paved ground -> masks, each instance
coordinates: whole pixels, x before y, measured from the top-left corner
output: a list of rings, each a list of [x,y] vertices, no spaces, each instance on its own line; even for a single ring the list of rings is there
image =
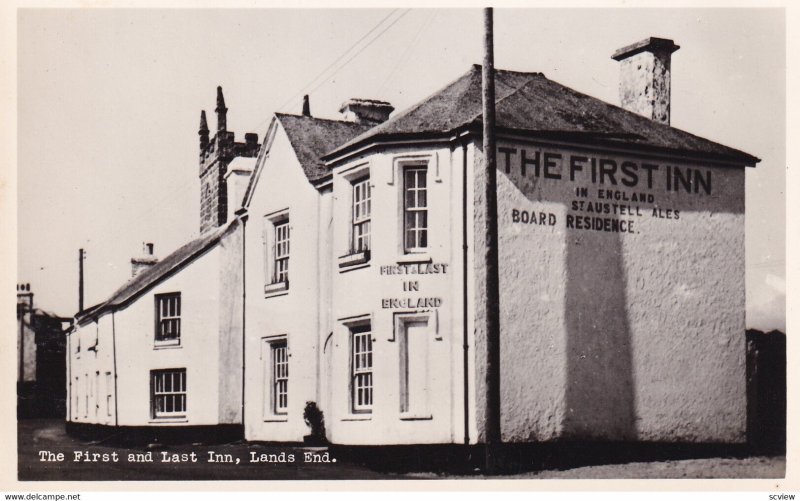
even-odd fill
[[[310,449],[242,443],[215,445],[194,444],[177,446],[145,447],[121,447],[80,441],[66,434],[63,422],[56,420],[21,420],[18,426],[19,480],[236,480],[393,479],[482,478],[480,474],[455,477],[449,474],[423,472],[406,474],[376,471],[358,463],[365,458],[329,458],[332,462],[304,462],[304,452],[323,453],[325,449]],[[505,476],[499,478],[564,479],[700,478],[781,478],[785,476],[785,460],[784,456],[768,457],[759,456],[738,458],[724,457],[693,459],[646,461],[578,467],[560,470],[544,468],[540,470]],[[294,462],[252,462],[251,458],[262,458],[262,454],[282,455],[284,459],[294,454]],[[64,454],[64,461],[40,461],[40,451]],[[235,463],[208,462],[210,452],[231,456]],[[98,461],[73,461],[76,453],[97,454]],[[130,462],[129,453],[152,457],[152,462]],[[188,459],[180,462],[161,462],[164,457],[171,459]],[[198,461],[190,461],[192,452]],[[112,461],[115,452],[119,461]]]
[[[762,478],[785,478],[785,456],[769,457],[760,456],[745,458],[717,458],[640,462],[622,464],[589,466],[560,470],[545,470],[497,477],[504,479],[675,479],[705,479],[718,478],[739,479]],[[445,478],[443,477],[425,473],[409,474],[409,478]],[[456,477],[466,479],[471,477]]]

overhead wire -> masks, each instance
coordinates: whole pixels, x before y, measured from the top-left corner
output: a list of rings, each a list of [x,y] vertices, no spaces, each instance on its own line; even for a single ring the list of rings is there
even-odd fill
[[[280,105],[274,110],[279,111],[284,109],[302,95],[306,93],[306,90],[312,86],[318,79],[324,75],[339,62],[343,59],[364,40],[373,33],[391,17],[401,9],[394,9],[386,15],[335,59],[322,70],[316,74],[313,78],[298,91]],[[248,130],[256,130],[265,124],[271,117],[269,113],[268,116],[254,127],[252,127]]]
[[[420,27],[417,31],[411,43],[407,47],[405,51],[398,61],[389,75],[377,90],[377,95],[381,95],[388,84],[399,70],[400,68],[404,67],[413,52],[421,39],[420,36],[432,23],[435,18],[439,15],[439,11],[437,10],[430,16],[429,16],[425,23],[420,25]]]
[[[354,59],[381,37],[382,35],[392,27],[401,19],[409,13],[411,9],[406,9],[401,15],[396,18],[368,43],[364,46],[349,59],[341,65],[330,75],[316,86],[309,91],[309,94],[315,91],[324,84],[327,83],[327,80],[334,76],[345,67]]]
[[[399,21],[409,13],[411,9],[407,9],[397,16],[376,35],[360,48],[346,61],[334,69],[332,73],[327,73],[345,58],[365,40],[379,29],[393,16],[401,9],[393,9],[373,26],[323,69],[315,75],[312,79],[290,98],[285,101],[278,109],[283,109],[305,92],[313,85],[317,83],[308,93],[311,93],[318,89],[332,77],[337,74]],[[143,219],[156,210],[163,210],[165,206],[168,207],[180,200],[179,195],[183,195],[188,189],[195,189],[194,185],[187,183],[176,189],[170,190],[165,196],[161,197],[147,208],[136,214],[136,219]],[[117,223],[118,219],[110,216],[99,228],[98,234],[102,234],[105,239],[115,239],[129,229],[120,225],[116,231],[106,231],[111,225]],[[69,264],[74,264],[74,259],[70,259],[38,267],[38,271],[48,268],[60,268]],[[267,118],[250,130],[254,130],[266,123],[270,117]],[[418,36],[422,29],[417,32]],[[91,240],[87,238],[87,243]]]

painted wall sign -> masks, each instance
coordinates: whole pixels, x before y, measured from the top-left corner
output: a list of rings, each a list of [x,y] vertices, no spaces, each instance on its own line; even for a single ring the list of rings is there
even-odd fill
[[[712,174],[710,170],[628,160],[620,161],[610,158],[552,152],[515,147],[498,147],[498,155],[501,159],[497,166],[509,174],[514,170],[522,176],[586,183],[642,189],[654,189],[656,176],[664,177],[666,191],[683,192],[693,194],[712,195]]]
[[[499,146],[499,168],[513,178],[541,179],[576,183],[573,197],[561,191],[567,211],[565,215],[529,207],[511,207],[506,220],[515,225],[554,226],[558,224],[571,230],[583,230],[613,233],[638,233],[641,225],[636,222],[644,218],[675,221],[681,220],[681,209],[662,206],[658,193],[672,200],[679,195],[699,197],[712,195],[713,182],[711,169],[572,153],[540,150],[518,146]]]
[[[415,298],[408,297],[404,298],[383,298],[381,301],[381,305],[383,309],[405,309],[428,308],[437,308],[441,306],[443,301],[442,298],[436,297],[424,298]]]
[[[410,263],[406,264],[386,265],[380,267],[380,275],[398,275],[421,274],[445,274],[447,270],[448,264],[442,263]]]
[[[405,263],[401,264],[384,265],[379,268],[381,275],[399,276],[410,275],[439,275],[447,273],[448,264],[444,263]],[[405,297],[401,298],[381,298],[381,305],[382,309],[406,309],[429,308],[437,308],[442,305],[443,299],[439,297]],[[420,284],[418,280],[409,280],[407,279],[402,281],[402,288],[403,292],[418,292],[420,289]]]

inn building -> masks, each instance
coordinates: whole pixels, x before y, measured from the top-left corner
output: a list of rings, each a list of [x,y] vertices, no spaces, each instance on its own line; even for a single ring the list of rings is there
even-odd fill
[[[409,109],[395,115],[389,102],[354,98],[342,104],[340,121],[312,117],[307,101],[302,115],[274,114],[261,146],[253,137],[241,146],[222,148],[223,128],[210,143],[204,116],[201,125],[201,181],[215,207],[204,204],[203,233],[191,252],[177,251],[125,285],[121,296],[81,315],[70,339],[70,365],[78,392],[98,373],[116,381],[120,416],[105,421],[88,419],[79,393],[68,419],[96,423],[149,426],[238,425],[247,441],[300,442],[311,433],[304,410],[313,406],[322,411],[327,441],[346,445],[479,444],[485,441],[486,388],[485,271],[479,263],[486,250],[480,66],[475,67]],[[621,66],[620,106],[612,105],[559,84],[538,73],[496,70],[501,364],[501,430],[505,442],[542,442],[576,439],[588,440],[740,443],[746,440],[744,232],[744,168],[755,166],[757,157],[670,127],[670,57],[678,47],[670,40],[649,38],[614,53]],[[75,343],[90,344],[105,322],[104,336],[129,345],[102,366],[76,358]],[[164,349],[162,336],[180,322],[180,344]],[[211,164],[202,156],[215,143],[223,160]]]

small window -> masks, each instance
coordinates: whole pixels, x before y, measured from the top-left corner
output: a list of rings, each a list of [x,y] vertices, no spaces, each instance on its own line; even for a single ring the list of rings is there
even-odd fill
[[[94,402],[94,412],[96,418],[99,412],[100,402],[99,383],[100,375],[99,371],[96,371],[92,390]]]
[[[181,297],[180,293],[172,293],[170,294],[161,294],[155,296],[156,306],[156,324],[155,341],[160,344],[180,344],[181,322]]]
[[[106,388],[106,404],[107,416],[112,416],[112,410],[113,388],[113,378],[111,372],[105,372]]]
[[[418,252],[428,248],[428,223],[427,188],[427,166],[411,166],[404,169],[404,247],[406,252]]]
[[[170,369],[166,370],[151,371],[151,392],[152,414],[154,418],[183,417],[185,416],[187,406],[186,397],[186,369]]]
[[[353,222],[352,235],[352,252],[356,253],[368,251],[370,247],[371,203],[371,190],[369,177],[365,177],[353,183],[353,211],[352,218]]]
[[[264,264],[264,277],[265,283],[264,287],[265,297],[269,297],[287,294],[289,286],[289,269],[291,230],[288,208],[265,216],[263,222]]]
[[[274,225],[274,256],[273,283],[283,283],[288,282],[289,276],[290,235],[290,229],[288,219]]]
[[[274,414],[286,414],[288,407],[288,384],[289,372],[288,353],[286,341],[271,342],[272,386],[272,410]]]
[[[371,329],[369,325],[351,328],[351,399],[353,412],[371,412],[373,401],[373,361]]]
[[[79,375],[74,378],[73,394],[74,392],[74,402],[73,415],[75,419],[79,419],[80,395],[80,384]]]

